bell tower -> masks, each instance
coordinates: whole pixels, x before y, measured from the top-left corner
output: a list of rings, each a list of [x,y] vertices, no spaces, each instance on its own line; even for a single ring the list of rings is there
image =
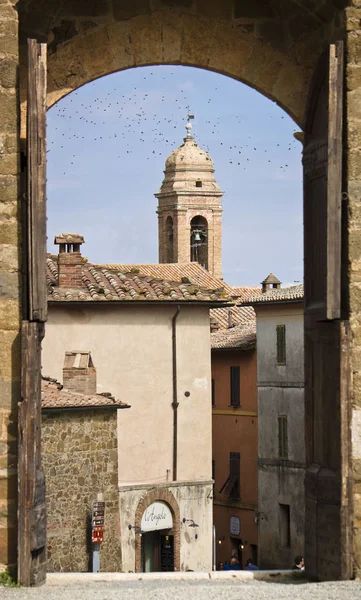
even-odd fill
[[[217,278],[222,278],[222,257],[221,253],[222,237],[222,199],[223,193],[218,186],[214,176],[214,167],[213,162],[209,154],[200,148],[195,141],[191,131],[192,126],[188,120],[186,127],[187,134],[182,145],[171,153],[166,161],[163,181],[159,191],[155,196],[158,200],[158,211],[159,263],[173,263],[198,262]]]

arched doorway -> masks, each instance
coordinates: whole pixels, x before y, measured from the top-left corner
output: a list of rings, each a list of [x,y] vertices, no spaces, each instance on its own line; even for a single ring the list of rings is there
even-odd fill
[[[135,572],[161,571],[180,571],[180,512],[178,504],[173,494],[168,490],[155,489],[148,492],[140,501],[135,512],[135,525],[136,529],[135,544]]]
[[[190,2],[160,3],[138,2],[135,6],[116,0],[111,4],[82,3],[71,8],[65,1],[55,12],[55,2],[48,2],[45,10],[39,10],[39,1],[18,1],[20,38],[34,37],[49,44],[49,105],[84,83],[109,72],[143,64],[187,64],[215,70],[244,81],[276,101],[300,123],[303,119],[310,78],[322,49],[332,39],[351,35],[358,28],[350,17],[347,35],[344,23],[348,18],[344,10],[346,2],[324,2],[321,10],[303,2],[291,3],[286,11],[283,3],[263,2],[255,8],[244,2],[209,3]],[[336,486],[332,505],[338,516],[347,514],[347,540],[336,542],[342,553],[342,577],[350,576],[349,545],[351,541],[350,508],[344,505],[345,497],[352,495],[350,468],[350,445],[348,420],[350,392],[347,388],[346,376],[346,392],[345,419],[337,432],[337,442],[335,468],[343,483]],[[351,274],[347,263],[359,260],[358,246],[359,227],[352,227],[349,238],[344,237],[343,274],[343,319],[349,319],[351,308],[353,343],[356,348],[361,335],[357,326],[359,310],[357,291],[359,284],[359,270],[356,265]],[[3,383],[6,391],[5,409],[13,418],[19,395],[18,387],[20,347],[9,334],[6,320],[3,351],[13,358]],[[9,60],[14,66],[14,81],[5,80],[15,93],[2,99],[2,106],[13,115],[9,120],[8,131],[17,138],[17,93],[15,51],[10,51]],[[7,237],[5,271],[12,275],[21,272],[20,236],[17,231]],[[315,552],[322,553],[320,545],[324,544],[326,556],[330,540],[326,516],[323,522],[320,516],[319,528],[327,533],[317,541],[311,539],[315,521],[310,529],[310,545],[314,542]],[[355,160],[347,175],[355,187],[345,185],[350,202],[358,195],[359,166]],[[17,49],[17,16],[11,11],[8,19],[9,37]],[[18,308],[21,293],[12,278],[5,284],[10,298]],[[338,409],[340,405],[332,406],[326,401],[319,407],[318,422]],[[23,44],[21,48],[22,73],[20,83],[24,99],[26,64]],[[316,493],[314,504],[331,483],[326,479]],[[316,572],[322,577],[333,576],[330,572],[317,565]],[[15,179],[21,172],[16,160],[10,170]],[[360,407],[359,390],[355,387],[354,399],[355,407]],[[19,332],[19,315],[14,320],[13,330]],[[355,555],[360,560],[358,547],[355,541]],[[344,367],[347,376],[351,369],[349,363]],[[355,540],[360,537],[360,530],[355,528]],[[317,375],[322,367],[314,365]],[[353,60],[359,56],[354,48]],[[18,191],[15,183],[14,198]],[[351,221],[356,218],[352,212]]]

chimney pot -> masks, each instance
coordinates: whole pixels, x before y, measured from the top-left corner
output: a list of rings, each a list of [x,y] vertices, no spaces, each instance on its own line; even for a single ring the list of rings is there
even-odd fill
[[[82,266],[83,264],[81,252],[81,246],[84,242],[84,237],[78,234],[70,233],[63,233],[54,237],[54,244],[59,245],[58,264],[58,283],[59,287],[70,288],[79,288],[82,284]]]
[[[89,395],[96,395],[96,370],[94,366],[90,352],[80,351],[75,351],[71,352],[66,352],[65,357],[63,371],[63,387],[72,391]]]

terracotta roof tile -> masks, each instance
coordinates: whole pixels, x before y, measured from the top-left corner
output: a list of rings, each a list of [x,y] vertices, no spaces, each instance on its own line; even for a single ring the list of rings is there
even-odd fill
[[[213,350],[218,349],[228,349],[233,348],[245,351],[255,349],[256,345],[256,323],[245,326],[240,325],[227,330],[220,330],[211,334],[211,347]]]
[[[230,300],[230,287],[213,277],[197,263],[175,264],[134,265],[94,265],[86,262],[82,263],[82,273],[81,282],[76,289],[58,288],[58,279],[57,256],[48,255],[47,266],[48,300],[57,302],[76,301],[175,301],[224,302]]]
[[[304,296],[304,288],[302,284],[297,285],[284,288],[267,290],[266,292],[251,297],[247,300],[241,302],[241,304],[245,306],[249,306],[255,304],[270,303],[274,302],[299,301],[303,300]]]
[[[256,343],[256,315],[254,309],[250,306],[241,306],[242,301],[246,300],[256,293],[260,293],[261,288],[257,287],[232,287],[231,296],[236,305],[232,307],[214,308],[210,310],[211,323],[214,328],[217,324],[219,329],[211,332],[211,348],[216,349],[237,348],[246,350],[254,348]]]
[[[42,380],[42,409],[75,408],[108,407],[113,407],[117,409],[124,408],[131,408],[128,404],[115,399],[111,394],[102,394],[88,395],[74,392],[63,388],[63,386],[56,380],[51,378],[43,377]]]

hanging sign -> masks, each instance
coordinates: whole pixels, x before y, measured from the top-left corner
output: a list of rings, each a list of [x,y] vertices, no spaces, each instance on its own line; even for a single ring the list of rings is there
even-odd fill
[[[230,519],[230,535],[235,536],[239,536],[240,534],[240,518],[235,516],[231,516]]]
[[[156,502],[147,507],[143,514],[141,522],[141,530],[145,532],[147,531],[151,531],[169,529],[173,528],[173,520],[171,511],[167,504],[163,502]]]
[[[105,506],[105,502],[101,502],[97,501],[98,502],[93,502],[92,515],[92,543],[99,543],[103,542],[104,534],[104,526]]]

